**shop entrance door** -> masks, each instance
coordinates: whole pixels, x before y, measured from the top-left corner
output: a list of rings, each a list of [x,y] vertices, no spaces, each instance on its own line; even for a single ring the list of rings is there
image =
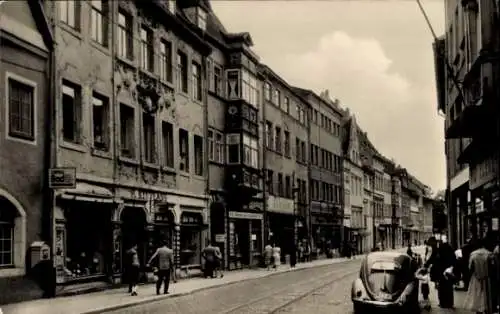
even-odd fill
[[[243,265],[250,265],[250,228],[249,221],[244,219],[238,219],[235,223],[236,234],[238,238],[239,253],[241,254],[240,263]]]
[[[147,222],[145,213],[142,208],[129,207],[125,207],[122,212],[121,216],[122,226],[122,255],[123,267],[126,267],[129,262],[127,252],[135,243],[139,249],[137,249],[141,266],[147,264],[148,234],[146,230]]]

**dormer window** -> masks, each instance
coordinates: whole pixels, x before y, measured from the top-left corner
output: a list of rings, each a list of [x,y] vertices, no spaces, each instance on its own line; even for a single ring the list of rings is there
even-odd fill
[[[199,8],[197,8],[197,26],[204,31],[206,30],[207,20],[207,14],[203,9]]]

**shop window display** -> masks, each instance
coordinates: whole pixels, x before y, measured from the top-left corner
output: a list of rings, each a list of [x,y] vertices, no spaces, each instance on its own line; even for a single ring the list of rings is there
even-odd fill
[[[194,213],[183,213],[181,217],[180,242],[180,251],[181,265],[194,265],[201,264],[201,240],[202,222],[202,218],[200,214]]]
[[[111,236],[110,211],[95,205],[90,206],[83,208],[72,208],[67,211],[66,236],[67,254],[65,260],[65,269],[66,277],[75,278],[103,275],[106,273],[106,262],[105,257],[111,242]]]

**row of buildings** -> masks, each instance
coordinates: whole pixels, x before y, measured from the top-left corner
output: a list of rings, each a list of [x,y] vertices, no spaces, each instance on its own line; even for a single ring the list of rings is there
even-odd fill
[[[0,296],[3,303],[36,295],[28,286],[26,276],[36,260],[40,240],[48,243],[52,253],[59,291],[87,282],[105,285],[121,281],[125,250],[138,243],[141,261],[146,261],[161,241],[166,239],[174,250],[176,266],[183,275],[201,267],[201,250],[209,239],[222,248],[226,268],[233,269],[259,264],[264,244],[274,242],[287,254],[297,242],[308,244],[318,258],[345,242],[354,243],[360,252],[369,250],[379,242],[388,248],[400,246],[407,242],[419,242],[432,233],[432,201],[428,188],[403,168],[378,152],[357,123],[354,116],[326,91],[318,95],[313,91],[293,86],[263,63],[251,49],[253,42],[249,33],[233,33],[225,29],[212,10],[209,1],[5,1],[0,6],[1,45],[0,89],[4,105],[0,117],[0,290],[14,292]]]
[[[436,40],[434,45],[438,106],[438,110],[445,118],[444,128],[447,169],[447,200],[450,241],[455,246],[460,246],[469,238],[483,237],[488,233],[498,234],[498,222],[500,215],[500,160],[499,156],[500,122],[500,34],[500,2],[491,0],[451,0],[445,2],[445,34]]]

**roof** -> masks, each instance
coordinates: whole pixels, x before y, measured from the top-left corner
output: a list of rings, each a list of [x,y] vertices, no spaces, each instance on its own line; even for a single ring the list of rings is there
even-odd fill
[[[313,91],[309,89],[305,89],[300,87],[295,86],[291,86],[296,92],[304,97],[306,97],[311,96],[315,98],[324,105],[331,109],[335,112],[341,117],[343,117],[345,113],[340,108],[335,106],[334,104],[330,102],[325,100],[325,99],[318,95]]]
[[[290,90],[293,95],[294,95],[302,101],[305,105],[310,106],[309,102],[303,97],[303,95],[298,92],[297,92],[296,88],[292,86],[283,78],[268,66],[262,63],[258,63],[258,72],[265,76],[271,77],[278,81],[281,84]]]

